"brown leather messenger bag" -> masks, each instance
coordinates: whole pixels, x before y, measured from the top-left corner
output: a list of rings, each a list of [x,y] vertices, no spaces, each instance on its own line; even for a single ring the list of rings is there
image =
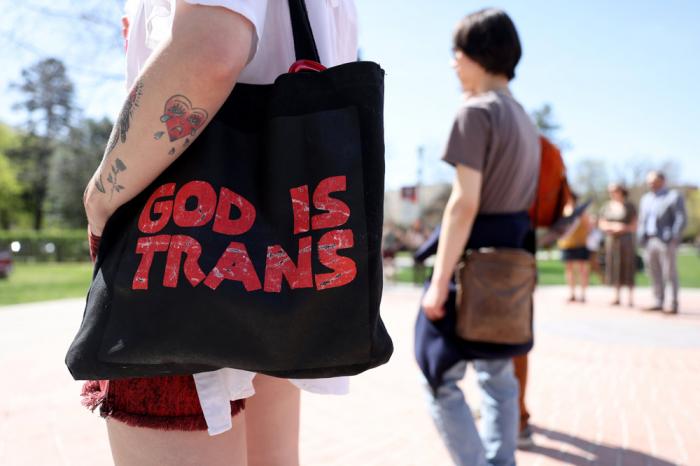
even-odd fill
[[[456,270],[457,296],[457,319],[456,332],[458,336],[466,340],[508,344],[522,344],[532,340],[532,328],[533,294],[536,281],[536,263],[534,255],[522,249],[508,248],[481,248],[466,251]]]

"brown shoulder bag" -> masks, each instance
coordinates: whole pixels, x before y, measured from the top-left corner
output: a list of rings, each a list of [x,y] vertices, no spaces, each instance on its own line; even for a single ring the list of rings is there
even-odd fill
[[[459,264],[456,271],[457,295],[457,315],[456,332],[459,337],[467,340],[506,344],[523,344],[532,340],[532,325],[533,295],[536,279],[536,263],[534,255],[522,249],[508,248],[482,248],[477,250],[467,250]]]

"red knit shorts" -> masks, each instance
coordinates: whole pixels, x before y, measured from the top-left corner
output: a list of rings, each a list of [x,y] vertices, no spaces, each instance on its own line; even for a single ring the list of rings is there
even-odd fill
[[[164,376],[144,378],[132,378],[107,381],[88,381],[84,384],[82,392],[82,404],[93,411],[99,406],[101,417],[110,417],[130,425],[165,430],[206,430],[207,426],[202,412],[193,377],[188,376]],[[245,406],[244,400],[231,401],[231,416],[238,414]]]

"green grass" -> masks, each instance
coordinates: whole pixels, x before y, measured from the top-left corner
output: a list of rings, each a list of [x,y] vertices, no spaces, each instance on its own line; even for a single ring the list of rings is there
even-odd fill
[[[700,288],[700,257],[694,254],[678,255],[678,264],[681,286],[691,288]],[[538,260],[538,267],[539,277],[537,282],[541,285],[565,285],[564,270],[564,264],[559,260]],[[410,268],[402,268],[397,271],[395,280],[399,282],[413,282],[420,283],[421,272],[416,273]],[[648,276],[644,272],[637,275],[636,285],[641,286],[649,286],[649,281]],[[602,280],[595,274],[591,274],[590,285],[600,285]]]
[[[90,262],[76,262],[74,263],[15,263],[14,270],[7,279],[0,279],[0,305],[49,300],[73,297],[86,296],[91,279],[93,267]]]
[[[700,258],[696,255],[678,255],[678,267],[681,287],[694,288],[700,288]],[[538,260],[539,284],[544,285],[565,285],[564,270],[564,265],[561,261],[555,260]],[[649,281],[648,276],[644,273],[638,273],[636,279],[637,286],[649,286]],[[591,274],[590,285],[598,285],[602,283],[596,274]]]
[[[15,263],[15,269],[8,279],[0,279],[0,305],[49,300],[85,296],[90,283],[92,272],[92,264],[87,261],[77,263]],[[682,287],[700,288],[700,257],[692,253],[678,256],[678,263],[681,285]],[[539,272],[539,284],[544,285],[565,285],[563,262],[556,260],[540,260],[538,264]],[[423,276],[420,271],[414,275],[414,271],[410,267],[398,270],[395,278],[400,282],[421,282],[421,277],[428,277],[429,269]],[[637,281],[638,286],[647,286],[649,282],[646,274],[638,274]],[[599,278],[592,274],[591,285],[601,284]]]

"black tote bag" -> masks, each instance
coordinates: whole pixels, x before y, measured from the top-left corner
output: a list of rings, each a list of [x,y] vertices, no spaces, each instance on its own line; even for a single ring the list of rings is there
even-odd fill
[[[355,374],[387,362],[394,348],[378,313],[382,290],[381,247],[384,182],[383,107],[383,70],[373,62],[352,62],[317,72],[290,73],[279,76],[273,85],[237,84],[228,99],[199,137],[142,193],[118,209],[105,225],[81,326],[65,358],[74,379],[100,379],[192,373],[230,367],[282,377],[313,378]],[[296,59],[319,60],[303,0],[289,0]]]

